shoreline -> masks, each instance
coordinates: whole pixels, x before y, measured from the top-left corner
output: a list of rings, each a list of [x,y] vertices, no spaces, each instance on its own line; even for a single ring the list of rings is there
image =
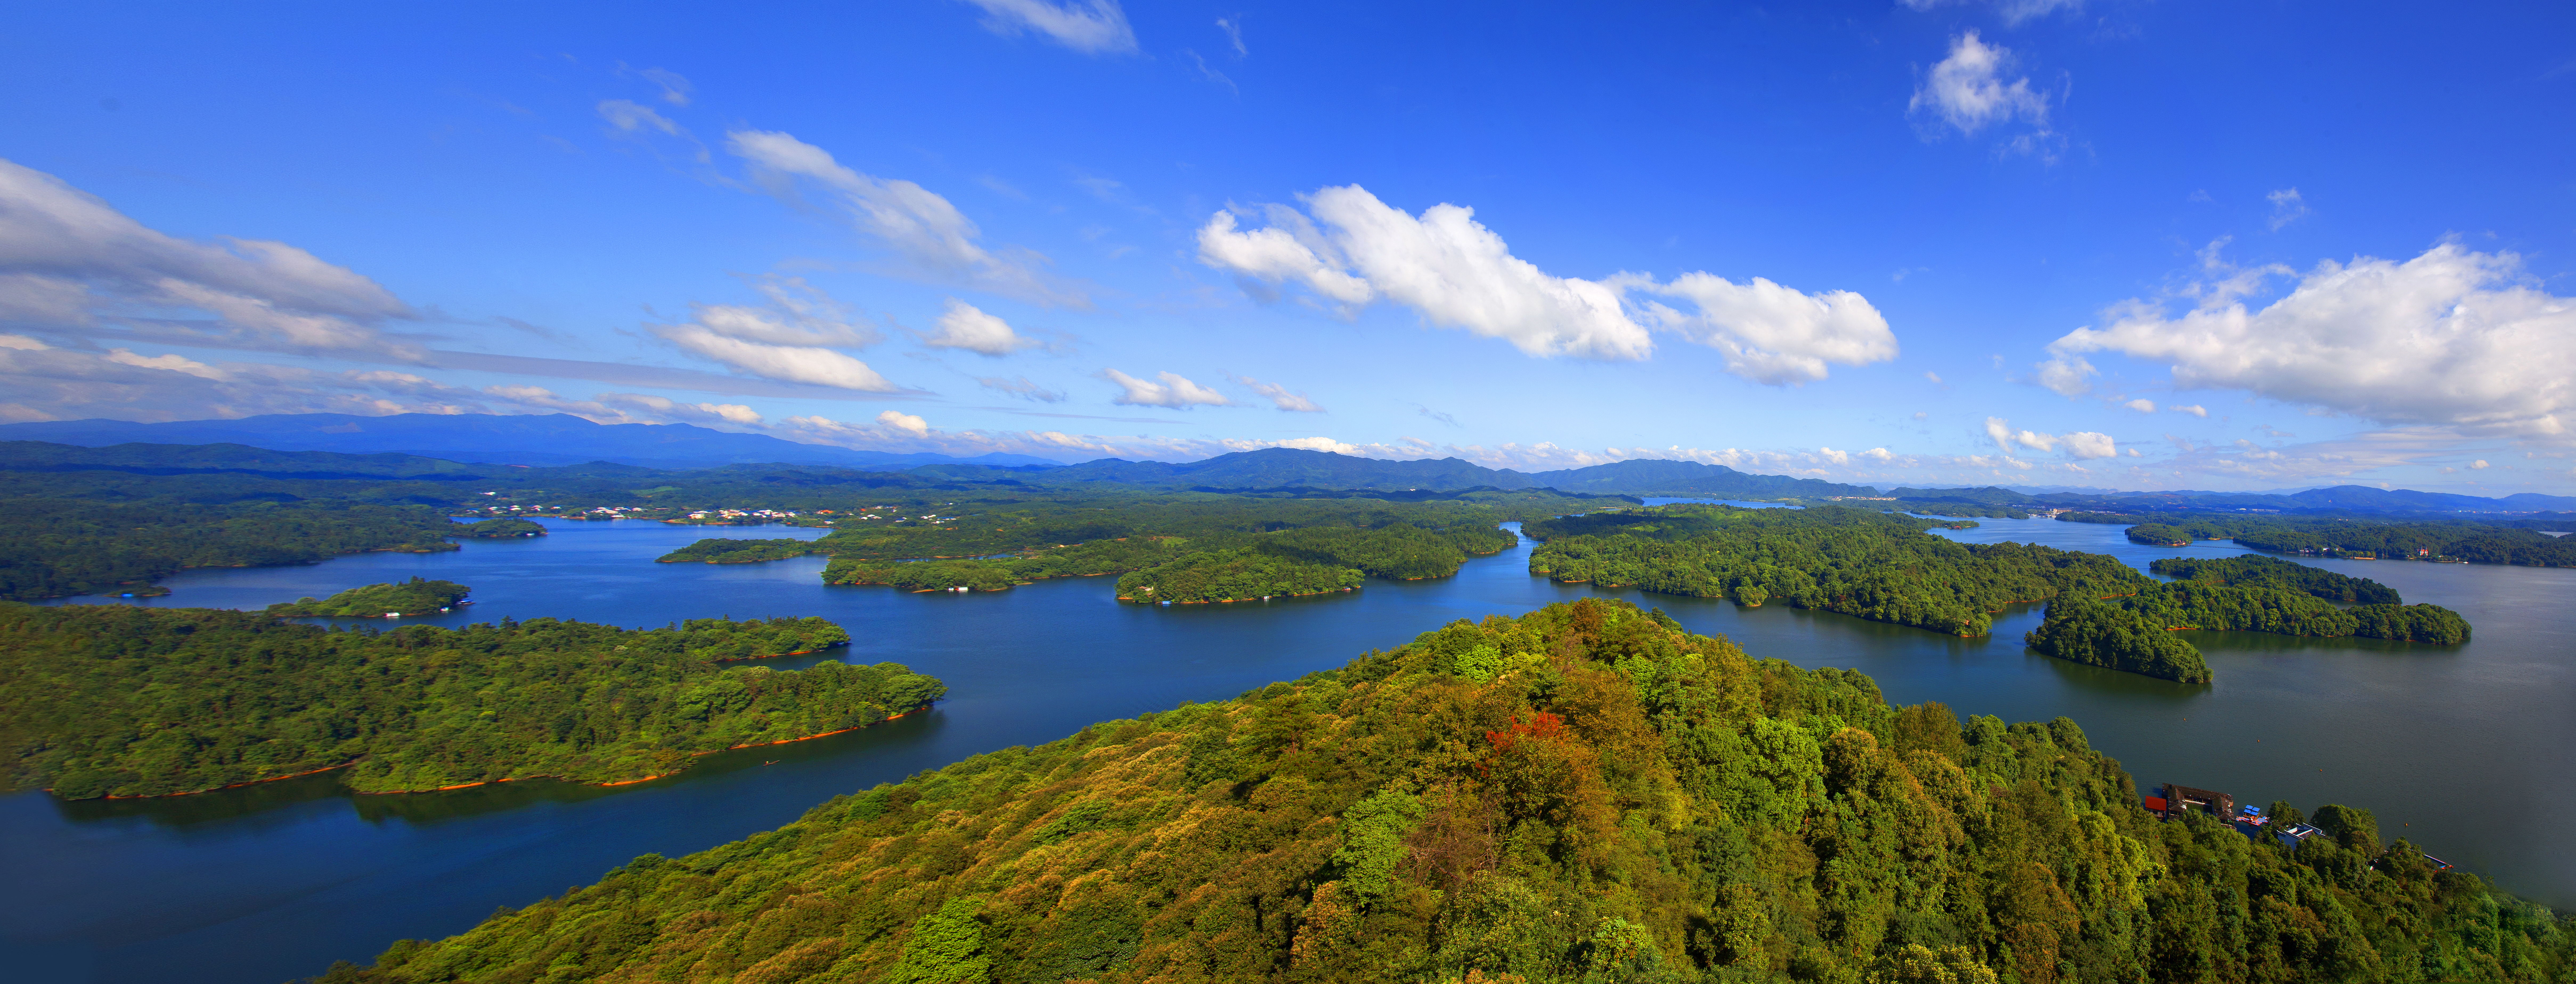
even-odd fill
[[[681,770],[633,779],[598,782],[581,782],[558,775],[547,774],[511,777],[423,789],[374,791],[348,790],[352,795],[407,795],[442,792],[510,782],[549,779],[586,786],[609,787],[631,785],[676,775],[686,770]],[[170,793],[122,795],[109,794],[78,800],[65,799],[64,802],[83,802],[91,799],[125,801],[151,799],[165,799],[205,794],[304,777],[353,766],[362,759],[354,760],[292,774],[253,780],[204,789]],[[926,704],[867,724],[798,737],[733,745],[721,748],[686,753],[693,758],[741,749],[806,741],[865,729],[928,710],[932,705]]]

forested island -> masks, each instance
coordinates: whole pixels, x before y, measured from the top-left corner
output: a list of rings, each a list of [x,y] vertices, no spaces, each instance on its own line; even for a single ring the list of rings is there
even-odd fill
[[[2127,525],[2130,540],[2151,545],[2186,545],[2191,541],[2228,539],[2246,547],[2278,553],[2394,560],[2398,559],[2533,566],[2576,567],[2576,543],[2528,528],[2468,520],[2397,520],[2362,517],[2328,517],[2184,513],[2132,514],[2070,511],[2057,517],[2061,521]],[[2514,521],[2543,527],[2567,525],[2562,523]]]
[[[1346,585],[1326,568],[1397,580],[1453,576],[1470,555],[1496,553],[1518,542],[1486,508],[1443,503],[1419,505],[1337,499],[1257,500],[1029,514],[997,511],[941,523],[874,526],[863,520],[845,521],[812,548],[834,555],[822,578],[831,584],[882,584],[920,592],[963,588],[992,591],[1047,578],[1149,572],[1143,580],[1120,582],[1119,595],[1138,601],[1219,601],[1342,590]]]
[[[1531,556],[1530,570],[1557,580],[1757,604],[1769,600],[1964,636],[1987,635],[1993,615],[2012,603],[2044,601],[2066,593],[2097,598],[2149,589],[2156,582],[2113,557],[2017,543],[1963,544],[1921,532],[1934,521],[1854,507],[1824,506],[1802,509],[1747,509],[1720,505],[1676,505],[1566,517],[1523,524],[1523,533],[1545,541]]]
[[[2435,605],[2404,605],[2395,591],[2371,581],[2259,556],[2220,561],[2159,559],[2154,570],[2190,580],[2160,583],[2112,557],[2017,543],[1962,544],[1920,532],[1930,521],[1851,507],[1820,507],[1798,510],[1676,505],[1527,522],[1523,532],[1546,541],[1530,558],[1531,571],[1564,582],[1584,582],[1757,605],[1769,600],[1964,636],[1986,635],[1993,615],[2012,603],[2050,601],[2048,622],[2025,638],[2034,649],[2057,658],[2189,683],[2208,682],[2211,673],[2191,643],[2163,635],[2145,643],[2145,630],[2248,631],[2307,636],[2357,636],[2448,645],[2467,642],[2470,627],[2458,614]],[[2347,610],[2332,602],[2365,602]]]
[[[789,538],[752,540],[712,538],[699,540],[689,546],[657,558],[658,563],[702,562],[707,563],[750,563],[787,559],[820,552],[813,542]]]
[[[1296,596],[1355,590],[1365,578],[1360,570],[1315,563],[1252,548],[1229,550],[1192,552],[1170,562],[1125,575],[1117,583],[1117,600],[1148,604],[1187,604],[1260,600],[1276,596]]]
[[[482,538],[526,537],[549,535],[544,526],[527,519],[512,517],[486,519],[460,525],[459,529],[447,534],[448,536]]]
[[[630,782],[677,772],[699,754],[746,745],[792,740],[874,724],[942,697],[945,685],[892,662],[866,666],[829,661],[795,672],[717,666],[716,661],[812,650],[846,641],[846,634],[824,619],[697,619],[648,632],[550,618],[445,628],[333,629],[234,611],[78,605],[47,608],[0,602],[0,730],[11,788],[44,787],[67,799],[188,793],[347,766],[345,785],[365,793],[404,792],[546,776],[587,784]]]
[[[297,602],[273,604],[265,612],[271,617],[394,617],[446,611],[452,607],[472,603],[465,600],[470,591],[466,586],[443,580],[428,580],[415,576],[408,581],[361,586],[336,593],[327,599],[303,598]]]
[[[1891,708],[1865,675],[1751,659],[1725,640],[1687,634],[1659,613],[1590,598],[1513,618],[1454,623],[1393,650],[1226,701],[1103,723],[1042,747],[1005,749],[820,805],[781,829],[681,858],[646,855],[567,895],[500,912],[458,937],[394,943],[368,968],[340,964],[319,979],[334,984],[522,981],[579,974],[613,980],[852,981],[1466,980],[1547,982],[1782,980],[1966,984],[2120,981],[2486,981],[2552,984],[2576,968],[2576,924],[2462,871],[2432,869],[2408,841],[2384,844],[2368,811],[2329,803],[2315,811],[2326,832],[2286,847],[2196,813],[2160,822],[2141,809],[2139,784],[2091,746],[2074,722],[1960,721],[1938,703]]]

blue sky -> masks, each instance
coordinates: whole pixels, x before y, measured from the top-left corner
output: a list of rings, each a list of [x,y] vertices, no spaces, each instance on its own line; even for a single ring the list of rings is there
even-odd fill
[[[46,8],[19,15],[0,54],[0,418],[190,419],[274,412],[574,412],[603,421],[684,422],[874,449],[1180,459],[1279,444],[1534,469],[1666,456],[1853,482],[2261,489],[2353,482],[2488,493],[2576,490],[2576,7],[2288,6],[2018,0],[1712,8],[970,2],[703,9],[500,5]]]

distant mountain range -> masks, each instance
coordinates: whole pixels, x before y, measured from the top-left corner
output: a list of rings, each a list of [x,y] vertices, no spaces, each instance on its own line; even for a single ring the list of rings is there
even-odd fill
[[[960,480],[989,480],[1007,477],[1043,485],[1095,483],[1206,489],[1307,488],[1451,491],[1479,487],[1509,490],[1547,487],[1569,493],[1722,498],[1814,498],[1876,494],[1872,488],[1806,479],[1748,474],[1723,466],[1680,461],[1638,460],[1573,469],[1532,473],[1488,468],[1454,458],[1405,461],[1382,460],[1296,449],[1275,448],[1224,455],[1181,464],[1104,459],[1025,475],[968,466],[933,466],[915,471]]]
[[[354,454],[397,453],[475,463],[565,465],[603,461],[651,468],[686,469],[738,464],[785,463],[892,472],[933,464],[1060,467],[1060,462],[1024,455],[993,454],[970,458],[933,454],[891,454],[796,442],[763,435],[725,432],[687,424],[600,424],[572,415],[405,414],[382,416],[331,414],[276,414],[235,419],[145,423],[98,419],[0,424],[0,440],[27,440],[94,447],[124,443],[187,444],[231,443],[282,451],[325,451]]]
[[[774,463],[915,474],[944,480],[1016,482],[1042,486],[1118,485],[1181,489],[1313,489],[1451,492],[1476,488],[1513,489],[1551,488],[1567,493],[1740,499],[1890,497],[1905,500],[2134,512],[2189,509],[2387,512],[2527,512],[2576,510],[2576,497],[2522,493],[2495,498],[2347,485],[2288,492],[2239,493],[2194,491],[2124,492],[2097,489],[1879,488],[1738,471],[1724,466],[1669,460],[1641,460],[1533,473],[1485,467],[1455,458],[1393,461],[1294,449],[1239,452],[1186,463],[1102,459],[1071,466],[1033,456],[994,454],[974,458],[862,451],[680,424],[601,425],[573,415],[300,414],[161,423],[90,420],[0,424],[0,441],[38,441],[92,448],[136,442],[166,445],[236,444],[269,451],[414,456],[459,462],[516,465],[574,465],[598,462],[657,469],[690,469]],[[422,463],[297,462],[292,468],[419,469]],[[186,470],[240,468],[229,450],[225,462],[187,462]]]

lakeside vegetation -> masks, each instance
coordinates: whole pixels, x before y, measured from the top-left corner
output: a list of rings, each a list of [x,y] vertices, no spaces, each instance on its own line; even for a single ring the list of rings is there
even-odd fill
[[[566,895],[499,912],[454,938],[394,943],[368,968],[340,964],[319,979],[334,984],[570,979],[751,982],[1332,980],[1590,982],[1809,981],[1974,984],[2116,981],[2561,981],[2576,964],[2576,924],[2463,871],[2432,871],[2408,841],[2383,845],[2368,811],[2326,803],[2314,812],[2328,831],[2289,848],[2197,814],[2161,823],[2141,810],[2139,786],[2070,722],[1961,721],[1938,703],[1892,708],[1863,674],[1750,659],[1723,639],[1690,635],[1659,613],[1590,598],[1512,618],[1453,623],[1401,647],[1227,701],[1102,723],[1041,747],[1005,749],[819,805],[785,827],[681,858],[645,855]]]
[[[2130,607],[2082,599],[2061,599],[2050,603],[2041,625],[2025,635],[2024,643],[2041,654],[2081,664],[2123,671],[2189,684],[2211,683],[2213,676],[2197,647],[2173,634],[2169,626]]]
[[[2225,585],[2269,587],[2300,592],[2326,601],[2344,604],[2403,604],[2400,594],[2375,580],[2356,577],[2259,554],[2247,554],[2232,558],[2214,559],[2182,557],[2157,559],[2149,564],[2149,572],[2160,576]]]
[[[1985,635],[2006,604],[2049,601],[2049,621],[2025,639],[2044,655],[2182,682],[2208,682],[2211,673],[2194,645],[2169,635],[2175,629],[2251,631],[2304,636],[2355,636],[2451,645],[2468,641],[2470,627],[2457,613],[2434,605],[2406,605],[2385,585],[2262,556],[2213,561],[2178,559],[2157,560],[2155,571],[2191,580],[2160,583],[2115,558],[2019,543],[1963,544],[1921,532],[1931,521],[1846,506],[1790,510],[1678,505],[1575,516],[1524,524],[1524,532],[1547,541],[1531,555],[1530,571],[1559,580],[1703,598],[1728,598],[1752,607],[1770,601],[1963,636]],[[2366,602],[2348,611],[2330,602]]]
[[[658,563],[702,562],[707,563],[748,563],[781,560],[821,552],[812,542],[792,538],[770,539],[735,539],[711,538],[698,540],[690,545],[656,559]]]
[[[1356,589],[1365,578],[1360,570],[1303,561],[1253,548],[1193,552],[1169,562],[1122,576],[1117,583],[1117,599],[1128,602],[1187,604],[1257,600],[1278,596],[1308,595]]]
[[[700,754],[742,745],[791,740],[872,724],[940,698],[945,685],[892,662],[863,667],[828,661],[801,671],[720,667],[714,662],[818,649],[848,640],[841,628],[821,619],[693,619],[669,628],[641,631],[551,618],[446,628],[344,629],[286,623],[265,615],[213,609],[0,605],[0,738],[11,788],[44,787],[66,799],[186,793],[346,766],[343,782],[361,792],[417,791],[504,780],[550,777],[585,783],[629,782],[679,771]]]
[[[1518,541],[1484,508],[1451,504],[1412,505],[1344,499],[1300,500],[1257,499],[1149,507],[1003,511],[898,524],[850,519],[812,546],[835,556],[822,575],[827,584],[882,584],[920,592],[962,587],[989,592],[1048,578],[1170,570],[1130,583],[1122,578],[1118,594],[1178,590],[1195,602],[1341,590],[1342,578],[1323,571],[1349,569],[1371,577],[1414,579],[1453,576],[1470,555],[1500,552]]]
[[[549,535],[544,526],[527,519],[511,517],[478,520],[471,523],[460,524],[460,528],[445,535],[456,537],[493,538],[540,536]]]
[[[442,538],[459,525],[424,506],[255,502],[208,504],[167,502],[115,503],[36,497],[3,499],[11,520],[0,531],[0,600],[30,600],[133,590],[187,568],[262,566],[311,563],[344,554],[375,551],[435,552],[459,549]]]
[[[2061,521],[2128,525],[2131,540],[2156,545],[2205,540],[2231,540],[2246,547],[2278,553],[2534,566],[2576,567],[2576,543],[2538,531],[2567,525],[2551,521],[2506,520],[2514,525],[2467,520],[2396,520],[2359,517],[2308,517],[2267,515],[2068,512],[2057,517]]]
[[[1680,505],[1575,516],[1524,524],[1523,533],[1546,541],[1531,555],[1530,571],[1556,580],[1757,604],[1768,600],[1963,636],[1986,635],[1993,615],[2014,603],[2043,601],[2067,594],[2093,598],[2148,590],[2155,582],[2115,558],[2019,543],[1963,544],[1921,532],[1936,522],[1862,508],[1823,506],[1800,510]]]
[[[433,613],[470,602],[464,600],[471,590],[467,586],[443,580],[428,580],[415,576],[408,581],[367,585],[335,593],[327,599],[303,598],[296,602],[272,604],[265,611],[271,617],[380,617]]]

